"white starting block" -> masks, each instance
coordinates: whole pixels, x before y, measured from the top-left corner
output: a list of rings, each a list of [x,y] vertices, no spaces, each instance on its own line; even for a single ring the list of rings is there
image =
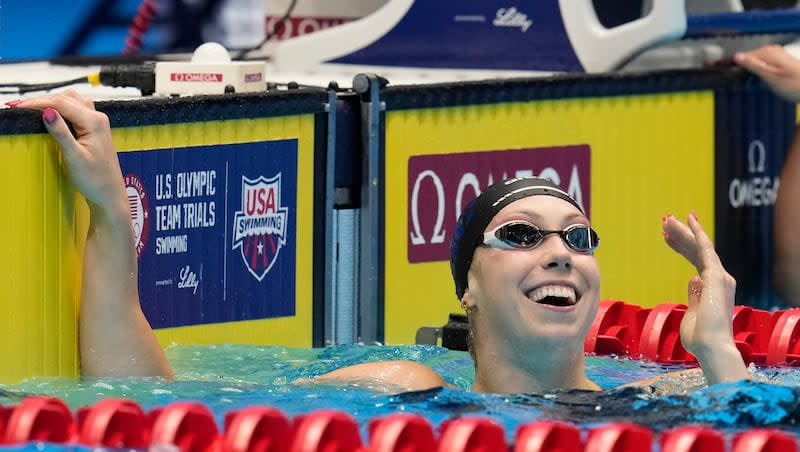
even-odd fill
[[[710,61],[726,58],[736,51],[748,50],[770,43],[784,44],[793,40],[800,31],[800,11],[793,9],[778,11],[745,11],[740,0],[644,0],[640,18],[609,28],[600,22],[592,0],[548,0],[536,2],[511,1],[502,5],[484,0],[461,0],[457,2],[440,2],[432,0],[390,0],[374,12],[354,21],[273,44],[270,51],[277,72],[315,71],[322,67],[341,66],[381,68],[375,72],[386,72],[386,68],[416,68],[473,71],[511,71],[534,75],[553,72],[596,73],[627,69],[656,69],[698,66]]]
[[[323,63],[338,63],[355,65],[479,69],[555,72],[602,72],[614,69],[643,49],[663,42],[680,38],[686,30],[686,16],[683,1],[655,0],[648,15],[609,30],[600,24],[591,0],[550,0],[539,2],[511,2],[501,5],[483,0],[463,0],[456,2],[412,0],[391,0],[372,14],[342,25],[283,41],[274,46],[272,56],[278,71],[300,71],[314,68]]]

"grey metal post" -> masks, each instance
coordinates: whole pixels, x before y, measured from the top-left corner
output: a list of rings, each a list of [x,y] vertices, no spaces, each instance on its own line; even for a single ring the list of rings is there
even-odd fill
[[[337,344],[336,318],[338,314],[336,291],[337,259],[336,253],[337,239],[337,231],[336,216],[334,212],[334,204],[336,149],[337,138],[336,133],[337,110],[336,93],[332,91],[328,93],[328,100],[326,106],[326,111],[328,115],[325,196],[325,241],[326,247],[325,251],[324,302],[324,345]]]
[[[374,74],[357,74],[353,81],[353,90],[362,96],[362,134],[363,144],[361,187],[361,198],[359,218],[359,230],[360,240],[358,264],[359,288],[356,303],[358,340],[365,343],[382,342],[382,319],[377,318],[382,314],[382,293],[379,276],[383,266],[380,249],[382,245],[383,235],[381,221],[383,204],[381,187],[383,183],[381,145],[381,118],[382,104],[380,98],[381,88],[387,84],[386,80]]]

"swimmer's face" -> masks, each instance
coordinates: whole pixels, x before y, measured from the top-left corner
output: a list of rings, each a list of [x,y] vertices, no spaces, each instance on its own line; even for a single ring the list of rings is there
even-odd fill
[[[468,276],[468,288],[464,297],[467,306],[475,308],[480,327],[476,329],[480,335],[490,334],[502,339],[524,343],[520,338],[551,339],[561,342],[566,341],[575,347],[582,347],[584,338],[595,316],[599,299],[600,273],[594,254],[572,250],[557,233],[544,236],[539,244],[529,249],[497,249],[481,245],[476,248]],[[505,206],[490,222],[485,232],[512,221],[532,224],[543,230],[561,230],[576,224],[589,225],[589,221],[576,207],[556,197],[539,195],[524,198]]]

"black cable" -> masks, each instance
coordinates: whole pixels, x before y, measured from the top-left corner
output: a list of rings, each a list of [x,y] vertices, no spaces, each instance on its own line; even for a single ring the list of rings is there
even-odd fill
[[[93,86],[122,87],[134,87],[140,89],[143,95],[152,95],[155,90],[155,62],[150,62],[142,64],[122,65],[105,65],[101,67],[100,71],[91,73],[85,76],[73,79],[56,82],[34,84],[12,83],[0,84],[0,94],[22,94],[34,91],[46,91],[74,84],[87,83]]]
[[[293,12],[297,4],[297,0],[291,0],[291,3],[284,14],[275,24],[272,31],[268,32],[262,41],[258,44],[249,48],[242,49],[233,59],[236,60],[241,60],[245,58],[249,52],[259,49],[272,39],[280,30],[283,26],[285,22]]]
[[[57,82],[33,84],[13,83],[0,84],[0,93],[17,93],[22,94],[35,91],[48,91],[53,89],[80,83],[90,83],[89,76],[84,76],[74,79]],[[10,91],[9,88],[15,88]]]

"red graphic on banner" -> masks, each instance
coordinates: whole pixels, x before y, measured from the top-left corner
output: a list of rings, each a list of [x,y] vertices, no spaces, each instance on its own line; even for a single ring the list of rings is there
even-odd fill
[[[136,251],[137,259],[142,255],[147,241],[150,221],[149,214],[150,209],[148,196],[144,188],[144,184],[139,176],[135,174],[125,174],[124,179],[130,212],[134,237],[133,236]]]
[[[276,30],[275,26],[282,18],[279,16],[266,16],[266,32],[274,34],[276,38],[282,40],[304,35],[340,25],[353,20],[358,19],[358,17],[324,17],[320,16],[308,17],[303,17],[299,16],[287,18],[283,20],[283,24]]]
[[[590,213],[590,145],[582,145],[526,149],[486,151],[469,153],[411,156],[408,165],[408,258],[411,263],[449,260],[449,248],[454,226],[464,206],[476,197],[488,186],[497,181],[513,177],[537,176],[549,179],[573,196],[589,217]]]

